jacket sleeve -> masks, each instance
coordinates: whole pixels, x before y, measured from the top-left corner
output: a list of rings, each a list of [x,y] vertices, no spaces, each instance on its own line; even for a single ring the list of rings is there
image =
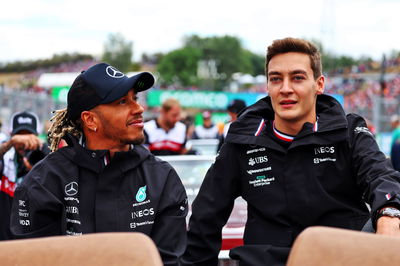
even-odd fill
[[[12,235],[16,238],[28,238],[49,236],[62,234],[62,222],[63,208],[61,202],[44,187],[28,174],[22,183],[17,187],[15,191],[13,204],[11,212],[10,227]]]
[[[218,255],[221,247],[222,237],[222,228],[226,223],[229,217],[233,207],[235,198],[239,195],[238,175],[240,174],[235,150],[233,144],[226,143],[221,149],[219,154],[217,155],[215,163],[209,169],[201,186],[199,193],[193,203],[192,208],[192,214],[190,218],[188,236],[188,243],[186,251],[181,261],[182,265],[218,265]]]
[[[349,132],[352,151],[352,156],[353,168],[357,177],[358,186],[362,189],[363,193],[364,199],[371,207],[373,221],[375,221],[376,212],[381,208],[388,205],[400,207],[400,173],[394,170],[391,165],[390,161],[380,150],[373,135],[368,129],[365,120],[361,117],[350,113],[347,117],[349,125]]]
[[[179,259],[182,255],[186,247],[186,218],[188,211],[187,195],[184,187],[180,179],[174,169],[171,169],[161,196],[159,211],[155,219],[154,226],[152,230],[151,237],[157,246],[164,264],[165,265],[178,265]]]

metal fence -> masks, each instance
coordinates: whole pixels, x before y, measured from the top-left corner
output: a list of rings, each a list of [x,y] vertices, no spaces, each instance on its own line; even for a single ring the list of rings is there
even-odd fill
[[[3,122],[3,126],[2,131],[7,133],[9,129],[9,119],[14,112],[21,111],[31,111],[37,114],[42,125],[43,125],[45,121],[50,119],[52,111],[58,109],[65,108],[66,104],[61,102],[56,102],[49,94],[21,91],[6,90],[0,86],[0,117]],[[376,129],[377,133],[391,131],[390,119],[393,114],[400,114],[400,100],[395,98],[388,99],[377,96],[372,99],[373,101],[372,106],[367,107],[363,106],[354,106],[351,108],[344,108],[347,113],[352,112],[360,115],[372,122]],[[146,93],[139,94],[141,103],[146,103]]]
[[[52,114],[50,113],[54,110],[66,107],[65,106],[65,103],[58,103],[53,100],[50,95],[43,93],[38,93],[22,91],[9,91],[4,89],[0,87],[0,116],[3,123],[1,131],[8,133],[10,128],[10,118],[13,113],[21,111],[30,111],[35,113],[39,116],[40,124],[43,127],[45,121],[50,119]]]

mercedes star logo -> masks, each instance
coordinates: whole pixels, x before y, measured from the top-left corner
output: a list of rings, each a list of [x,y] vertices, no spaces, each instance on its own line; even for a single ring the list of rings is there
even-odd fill
[[[68,196],[73,196],[77,194],[78,192],[78,186],[77,182],[72,182],[68,183],[65,187],[65,194]]]
[[[115,78],[120,78],[124,77],[124,74],[114,67],[110,66],[109,65],[106,69],[106,72],[110,77]]]

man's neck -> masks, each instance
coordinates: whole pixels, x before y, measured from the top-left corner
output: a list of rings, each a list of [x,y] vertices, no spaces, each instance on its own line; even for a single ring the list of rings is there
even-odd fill
[[[311,119],[295,121],[288,121],[280,119],[275,117],[275,128],[281,132],[292,136],[295,136],[300,132],[303,127],[303,125],[307,122],[314,124],[315,124],[316,120],[316,117]]]
[[[157,120],[157,122],[161,128],[162,128],[166,131],[168,131],[172,129],[173,128],[171,128],[165,123],[164,118],[163,120],[160,116]]]
[[[96,137],[90,136],[91,137],[86,137],[85,148],[91,150],[108,150],[110,154],[110,159],[111,157],[112,159],[116,152],[128,151],[130,147],[130,144],[118,145],[114,143],[107,143],[109,142],[102,140],[104,139],[97,139]]]

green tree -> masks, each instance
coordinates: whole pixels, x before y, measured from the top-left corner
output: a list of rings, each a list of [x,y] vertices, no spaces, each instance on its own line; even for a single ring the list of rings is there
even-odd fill
[[[131,70],[132,65],[132,59],[133,53],[132,46],[132,42],[125,39],[121,33],[112,33],[108,35],[108,38],[104,45],[104,51],[102,56],[102,60],[107,63],[108,63],[117,68],[121,71],[124,72]]]
[[[198,49],[202,52],[202,58],[201,58],[205,65],[209,65],[214,66],[215,64],[217,74],[210,77],[216,79],[215,86],[218,88],[222,88],[226,86],[231,79],[232,74],[236,72],[251,73],[253,69],[251,58],[244,48],[242,48],[241,41],[236,37],[227,35],[220,37],[215,36],[211,37],[201,38],[196,35],[192,35],[185,38],[184,42],[186,47],[192,47]]]
[[[253,53],[251,51],[247,50],[245,50],[245,56],[247,56],[251,62],[252,70],[252,71],[248,73],[254,76],[260,75],[264,75],[265,73],[265,56]]]
[[[161,79],[161,84],[174,84],[182,86],[186,86],[197,85],[198,83],[197,73],[198,63],[201,57],[201,53],[198,49],[190,47],[186,47],[179,49],[175,50],[164,55],[161,59],[157,67],[157,71],[159,72]]]

